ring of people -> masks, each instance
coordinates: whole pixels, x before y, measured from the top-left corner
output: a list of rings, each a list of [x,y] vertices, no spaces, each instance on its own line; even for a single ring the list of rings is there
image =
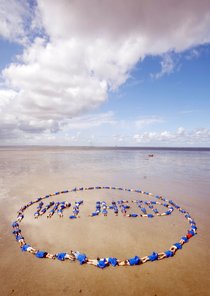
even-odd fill
[[[81,264],[88,264],[96,266],[102,269],[109,266],[131,266],[143,264],[150,261],[151,262],[171,257],[173,257],[177,251],[182,249],[183,245],[189,241],[193,236],[197,234],[197,227],[195,222],[189,213],[171,200],[169,200],[160,195],[154,195],[149,192],[145,192],[139,189],[127,189],[119,187],[101,186],[94,187],[83,187],[57,192],[37,198],[20,208],[18,212],[17,218],[12,224],[13,230],[12,232],[22,251],[31,253],[38,258],[56,259],[62,261],[70,260],[71,261],[77,261]],[[47,218],[52,218],[55,213],[62,217],[63,217],[63,211],[71,207],[73,208],[72,216],[71,214],[68,219],[76,219],[80,218],[79,214],[84,200],[79,200],[72,204],[66,201],[58,202],[52,201],[44,205],[43,200],[47,199],[54,196],[65,194],[72,192],[92,190],[101,190],[99,189],[124,191],[137,193],[157,198],[156,201],[145,201],[137,199],[131,201],[123,200],[112,201],[110,205],[103,201],[97,201],[94,212],[89,214],[90,217],[96,217],[100,215],[108,216],[108,211],[112,211],[117,216],[120,214],[126,217],[133,218],[139,218],[143,217],[152,218],[156,216],[166,216],[171,214],[175,210],[179,211],[189,223],[190,227],[182,237],[167,250],[160,252],[153,252],[147,256],[141,257],[135,255],[134,257],[122,260],[112,257],[91,259],[84,253],[77,251],[62,252],[54,254],[33,247],[25,241],[19,225],[24,217],[24,211],[34,204],[38,203],[34,218],[38,218],[47,213]],[[131,213],[127,214],[128,209],[132,208],[131,204],[135,206],[139,213]],[[160,213],[156,206],[163,206],[167,211]],[[150,209],[151,215],[147,209]]]

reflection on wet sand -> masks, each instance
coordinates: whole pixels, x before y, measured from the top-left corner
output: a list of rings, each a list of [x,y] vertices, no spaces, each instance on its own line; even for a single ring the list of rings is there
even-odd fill
[[[210,219],[208,214],[209,202],[208,198],[209,186],[208,181],[210,177],[208,167],[210,156],[207,152],[203,154],[198,153],[155,151],[155,156],[148,161],[143,151],[91,151],[59,149],[55,150],[51,149],[0,151],[0,178],[2,186],[0,199],[1,207],[1,232],[0,247],[1,255],[0,280],[2,295],[75,295],[79,294],[90,295],[141,295],[163,295],[167,293],[171,295],[207,295],[210,287],[208,276],[210,270],[208,262],[209,254],[209,239],[206,235]],[[59,189],[70,188],[74,186],[89,186],[98,184],[140,188],[159,194],[163,194],[172,199],[189,211],[198,223],[198,235],[173,258],[131,268],[110,268],[102,271],[90,266],[81,266],[76,263],[42,260],[21,252],[12,235],[10,225],[13,220],[18,209],[24,204],[37,197]],[[184,218],[176,211],[168,217],[156,217],[152,219],[130,219],[120,214],[116,217],[113,212],[109,211],[107,216],[88,217],[88,213],[94,212],[96,200],[104,200],[108,204],[113,200],[126,199],[130,200],[137,198],[136,193],[107,191],[103,190],[68,194],[59,198],[73,203],[79,199],[84,200],[79,219],[71,220],[67,218],[72,212],[71,208],[64,210],[64,218],[59,218],[57,214],[51,219],[47,219],[46,215],[34,220],[33,215],[37,206],[29,208],[21,225],[22,230],[27,241],[36,248],[48,250],[53,253],[60,251],[77,250],[87,253],[90,258],[110,256],[122,259],[136,255],[144,256],[154,251],[165,250],[181,236],[190,227]],[[56,201],[54,197],[49,199]]]

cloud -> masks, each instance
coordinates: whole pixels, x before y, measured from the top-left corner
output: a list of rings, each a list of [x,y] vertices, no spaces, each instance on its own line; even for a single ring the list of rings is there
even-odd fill
[[[178,145],[183,144],[184,146],[187,145],[193,145],[197,146],[199,142],[199,144],[209,145],[210,143],[210,130],[206,128],[205,128],[196,129],[188,131],[183,128],[183,127],[179,127],[175,132],[168,131],[156,132],[144,132],[140,134],[135,134],[133,137],[134,142],[138,143],[139,144],[144,144],[167,145],[165,144],[174,145]]]
[[[64,128],[64,124],[69,125],[69,118],[80,116],[94,110],[107,100],[109,92],[117,89],[127,81],[134,66],[147,55],[163,55],[162,68],[161,72],[156,74],[156,79],[172,72],[174,68],[174,62],[168,51],[180,52],[199,44],[203,44],[210,41],[210,3],[206,0],[199,2],[195,0],[176,1],[176,6],[167,0],[157,1],[141,1],[133,0],[119,1],[103,0],[77,1],[59,0],[61,1],[41,0],[35,2],[19,0],[3,0],[0,5],[0,35],[9,40],[23,44],[23,53],[18,58],[17,62],[9,65],[1,72],[5,85],[1,92],[4,102],[4,106],[0,112],[2,130],[11,126],[12,132],[16,128],[18,136],[23,133],[43,133],[47,131],[54,133]],[[6,109],[7,118],[4,113]]]
[[[174,72],[176,65],[176,64],[171,54],[167,53],[162,56],[162,61],[160,62],[161,68],[160,72],[153,74],[151,74],[151,77],[155,79],[158,79],[165,75],[168,75]]]
[[[187,61],[188,60],[197,59],[201,54],[201,50],[193,48],[193,49],[188,52],[186,56]]]
[[[10,41],[19,43],[25,45],[29,44],[29,41],[32,39],[33,33],[38,33],[38,22],[35,26],[35,19],[39,20],[38,19],[38,12],[36,7],[35,2],[28,1],[22,0],[0,0],[0,36]]]
[[[78,116],[74,118],[65,118],[59,121],[50,119],[34,120],[30,119],[30,116],[22,116],[19,118],[17,118],[13,115],[11,115],[6,112],[0,117],[0,138],[3,140],[1,141],[9,139],[9,140],[14,139],[14,141],[19,138],[23,138],[32,140],[36,140],[38,135],[40,135],[39,139],[43,139],[46,143],[45,138],[51,141],[57,140],[56,135],[57,132],[59,138],[63,136],[64,138],[64,143],[67,139],[67,137],[73,141],[78,140],[81,130],[88,130],[105,125],[110,125],[112,126],[116,124],[116,121],[114,117],[114,113],[112,112],[90,114]],[[77,136],[73,135],[69,136],[66,135],[72,134],[72,131],[77,131]],[[1,111],[1,104],[0,109]],[[32,143],[35,144],[35,142]]]
[[[112,112],[105,112],[107,113],[90,114],[76,117],[69,120],[68,121],[68,122],[69,123],[65,122],[62,124],[65,125],[65,129],[71,130],[71,129],[75,130],[76,129],[87,129],[97,127],[102,125],[105,124],[113,125],[116,124],[116,120],[114,118],[114,113]]]
[[[135,121],[135,124],[137,128],[143,128],[143,127],[152,125],[161,123],[165,122],[162,118],[154,116],[150,117],[146,117],[140,118],[139,119]]]

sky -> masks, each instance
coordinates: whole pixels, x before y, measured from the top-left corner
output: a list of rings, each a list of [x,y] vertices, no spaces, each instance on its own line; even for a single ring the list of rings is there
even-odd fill
[[[45,0],[0,0],[0,145],[42,145],[87,146],[150,146],[173,147],[210,147],[210,0],[183,0],[100,0],[78,1],[62,0],[57,1]]]

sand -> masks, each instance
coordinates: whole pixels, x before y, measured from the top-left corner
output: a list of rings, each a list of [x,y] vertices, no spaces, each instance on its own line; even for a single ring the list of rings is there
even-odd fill
[[[0,182],[1,188],[0,201],[1,215],[0,234],[0,250],[1,254],[0,277],[1,295],[161,295],[209,295],[210,284],[209,279],[210,238],[208,228],[210,220],[209,213],[209,183],[210,175],[209,170],[210,152],[132,151],[128,150],[92,151],[57,149],[48,148],[18,149],[0,149]],[[138,188],[158,194],[162,194],[176,202],[191,213],[197,223],[199,233],[173,258],[134,267],[110,267],[104,270],[88,265],[81,266],[76,262],[62,262],[44,259],[38,259],[31,255],[21,252],[11,233],[11,222],[15,219],[17,210],[23,205],[29,201],[52,192],[72,188],[76,186],[96,186],[99,185],[120,186],[130,188]],[[131,219],[120,216],[116,217],[110,212],[107,217],[90,218],[86,216],[93,211],[96,200],[104,200],[108,202],[124,198],[130,200],[138,198],[138,194],[102,190],[67,194],[49,199],[54,201],[65,200],[73,202],[79,198],[84,199],[84,204],[81,208],[81,218],[75,221],[70,221],[67,216],[71,214],[71,209],[67,209],[62,220],[56,214],[50,221],[44,216],[37,220],[33,219],[35,205],[25,212],[25,217],[21,224],[21,228],[27,241],[34,247],[52,252],[75,250],[83,251],[90,257],[115,256],[122,259],[136,255],[142,256],[147,255],[154,251],[163,251],[185,234],[189,225],[182,215],[176,211],[170,216],[151,219]],[[154,153],[154,158],[150,159],[146,156],[150,153]],[[142,196],[145,200],[150,198]]]

